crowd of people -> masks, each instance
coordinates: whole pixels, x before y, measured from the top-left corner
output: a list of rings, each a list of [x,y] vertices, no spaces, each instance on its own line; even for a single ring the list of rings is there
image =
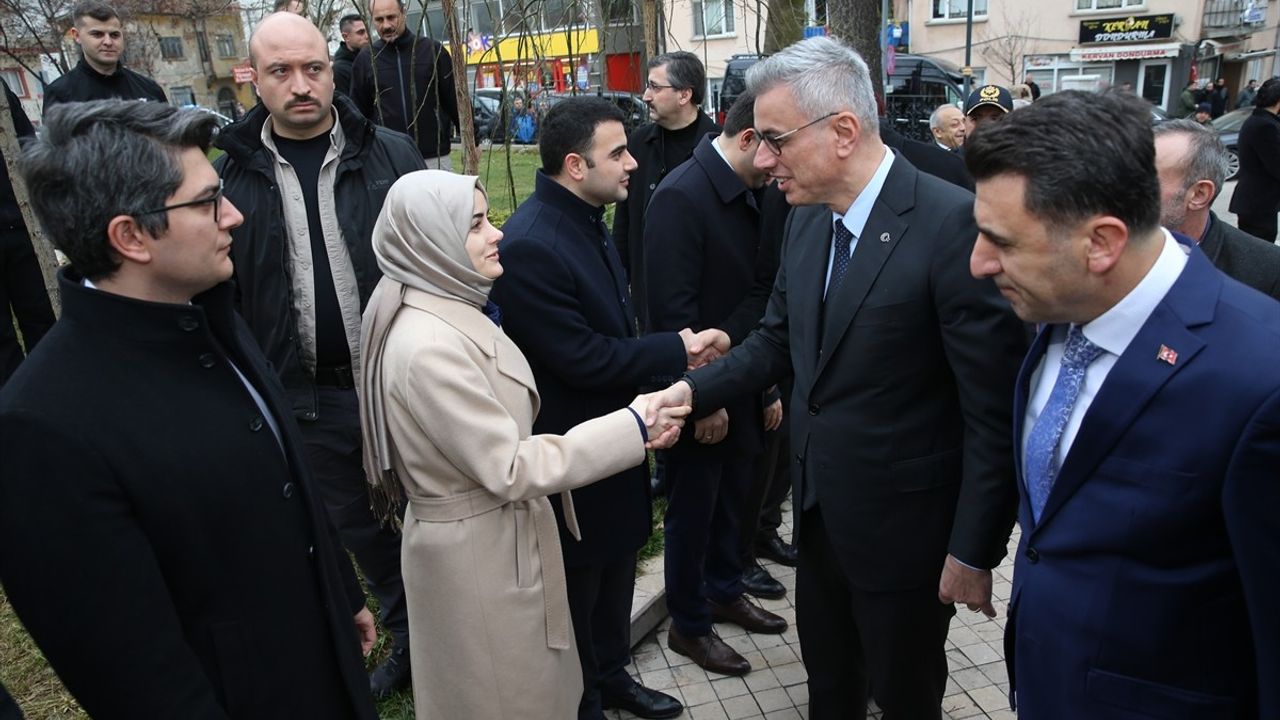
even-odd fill
[[[82,63],[52,85],[39,137],[10,96],[33,214],[68,263],[57,274],[62,316],[56,321],[5,173],[0,195],[6,294],[22,335],[0,336],[0,582],[17,615],[81,707],[97,718],[376,718],[375,702],[411,685],[417,718],[601,720],[610,708],[653,719],[680,716],[683,703],[628,673],[636,555],[651,533],[652,497],[663,493],[667,647],[714,675],[749,676],[752,663],[716,633],[717,622],[774,635],[790,624],[754,601],[787,594],[758,559],[796,565],[795,616],[814,720],[863,717],[872,699],[888,719],[939,719],[948,680],[946,636],[958,606],[995,617],[991,580],[1016,523],[1022,528],[1005,628],[1010,704],[1026,719],[1280,716],[1280,622],[1269,608],[1280,560],[1280,248],[1275,245],[1280,178],[1280,78],[1261,83],[1240,139],[1241,177],[1231,204],[1239,230],[1211,210],[1224,184],[1224,150],[1215,133],[1189,118],[1152,126],[1147,103],[1122,90],[1094,93],[985,85],[929,118],[934,143],[905,139],[881,118],[865,61],[839,39],[807,38],[755,64],[721,127],[702,111],[706,68],[688,51],[650,59],[644,96],[653,121],[628,135],[622,110],[604,98],[566,98],[539,118],[536,187],[499,230],[480,178],[451,172],[449,137],[457,122],[452,63],[440,43],[409,31],[399,0],[372,0],[368,15],[341,18],[342,46],[331,62],[323,34],[285,2],[255,28],[249,47],[259,104],[218,133],[212,115],[169,107],[159,86],[119,64],[125,40],[115,9],[89,0],[73,11]],[[777,535],[787,494],[793,493],[793,545]],[[380,627],[389,650],[366,670]],[[0,687],[0,718],[22,717]]]

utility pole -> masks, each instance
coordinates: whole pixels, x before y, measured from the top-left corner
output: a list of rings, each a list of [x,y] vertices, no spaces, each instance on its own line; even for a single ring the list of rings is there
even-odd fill
[[[966,28],[965,51],[965,69],[968,71],[965,76],[965,86],[966,102],[968,94],[972,92],[973,86],[973,79],[971,59],[972,53],[973,13],[973,0],[965,0],[966,4]]]

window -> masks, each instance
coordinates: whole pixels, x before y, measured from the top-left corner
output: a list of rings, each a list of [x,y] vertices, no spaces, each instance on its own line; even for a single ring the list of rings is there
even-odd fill
[[[192,88],[188,86],[181,86],[179,87],[173,87],[169,89],[169,94],[173,105],[177,107],[182,107],[195,105],[195,97]]]
[[[932,18],[937,19],[963,19],[967,17],[969,0],[933,0],[933,9]],[[988,0],[973,0],[973,17],[986,16],[988,12]]]
[[[495,29],[502,16],[502,6],[497,0],[481,0],[471,3],[471,23],[470,28],[482,37],[494,35]]]
[[[433,3],[427,6],[424,18],[424,34],[439,41],[447,40],[447,31],[442,7],[440,3]]]
[[[183,43],[181,37],[160,37],[159,42],[162,58],[168,60],[175,60],[182,59],[184,55]]]
[[[583,13],[583,7],[579,0],[543,0],[542,4],[543,12],[543,26],[546,31],[583,24],[585,20]]]
[[[219,57],[224,58],[232,58],[237,57],[236,45],[234,36],[227,34],[218,34],[216,40]]]
[[[1109,10],[1143,6],[1146,0],[1076,0],[1076,10]]]
[[[20,98],[30,98],[24,79],[22,71],[15,69],[1,69],[0,76],[14,94]]]
[[[604,19],[606,23],[629,23],[634,21],[634,3],[630,0],[602,0],[602,10]]]
[[[693,4],[694,36],[701,37],[730,34],[735,31],[732,0],[694,0]]]

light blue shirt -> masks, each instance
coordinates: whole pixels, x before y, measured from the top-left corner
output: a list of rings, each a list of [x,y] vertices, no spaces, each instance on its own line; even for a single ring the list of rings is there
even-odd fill
[[[894,152],[885,146],[883,156],[877,169],[866,185],[843,215],[833,212],[832,228],[834,233],[835,223],[843,223],[853,236],[850,248],[851,257],[868,220],[875,203],[882,189],[894,159]],[[826,277],[824,284],[824,297],[829,281],[834,260],[835,246],[833,241],[829,254]]]

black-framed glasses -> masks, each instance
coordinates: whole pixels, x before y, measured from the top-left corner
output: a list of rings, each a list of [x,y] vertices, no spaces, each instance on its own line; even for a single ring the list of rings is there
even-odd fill
[[[770,135],[757,130],[756,133],[775,156],[780,156],[782,153],[784,142],[790,137],[803,130],[827,119],[836,116],[840,112],[830,112],[804,125],[782,133],[777,135]]]
[[[648,89],[652,91],[657,92],[663,89],[674,89],[677,87],[673,85],[665,85],[653,82],[648,80],[646,84]]]
[[[145,215],[162,213],[181,208],[212,204],[215,224],[220,224],[220,217],[224,188],[223,180],[219,178],[218,188],[215,194],[209,197],[171,205],[155,209],[143,211],[134,215]]]

